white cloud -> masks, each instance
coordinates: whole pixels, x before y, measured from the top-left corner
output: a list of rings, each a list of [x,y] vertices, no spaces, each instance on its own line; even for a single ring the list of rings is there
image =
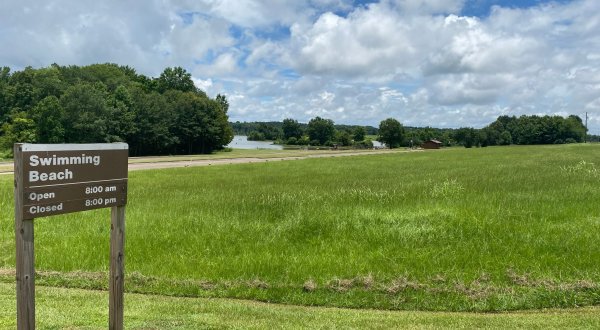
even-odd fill
[[[22,1],[1,1],[0,6],[0,40],[3,50],[0,54],[0,63],[18,68],[30,65],[35,67],[48,65],[54,62],[62,64],[87,64],[110,61],[129,65],[144,71],[149,70],[156,57],[149,49],[160,43],[164,31],[171,24],[171,18],[162,14],[167,8],[159,1],[150,1],[139,7],[130,2],[112,1],[108,2],[76,1],[46,1],[42,6],[38,1],[26,0]]]
[[[313,25],[308,27],[297,25],[291,26],[292,58],[296,59],[294,66],[300,71],[304,73],[330,75],[343,75],[347,77],[391,78],[399,73],[413,72],[421,59],[420,49],[422,45],[426,49],[432,46],[423,43],[422,36],[417,36],[418,31],[421,27],[427,33],[431,24],[435,24],[436,18],[419,17],[406,21],[386,3],[371,5],[367,8],[359,8],[346,17],[341,17],[330,12],[322,14]]]
[[[441,14],[458,13],[462,8],[464,4],[465,0],[393,0],[396,4],[401,10],[412,14],[416,13],[425,14]]]
[[[191,23],[187,24],[180,18],[174,21],[168,34],[164,34],[163,45],[163,51],[168,54],[168,58],[175,62],[185,63],[186,61],[190,62],[194,59],[201,59],[206,56],[208,52],[219,52],[234,45],[235,41],[229,34],[230,23],[223,20],[194,16]]]
[[[0,2],[0,66],[7,65],[17,70],[29,66],[47,66],[54,62],[63,65],[114,62],[133,67],[142,73],[157,76],[166,66],[182,66],[194,75],[194,84],[213,96],[219,93],[228,95],[232,120],[280,120],[289,116],[305,122],[317,114],[339,122],[376,125],[385,118],[395,117],[409,126],[482,126],[501,114],[582,114],[589,111],[592,132],[600,132],[600,2],[593,0],[550,2],[524,9],[495,6],[487,18],[460,17],[460,9],[469,3],[463,0],[384,0],[366,5],[354,6],[351,0],[311,0],[301,1],[267,0],[215,0],[187,1],[151,0],[144,3],[112,0],[103,1],[47,0],[42,3],[31,0],[9,0]]]
[[[192,80],[194,84],[196,87],[197,88],[205,92],[209,91],[212,86],[213,86],[213,82],[212,79],[208,79],[204,80],[193,77],[192,76]]]

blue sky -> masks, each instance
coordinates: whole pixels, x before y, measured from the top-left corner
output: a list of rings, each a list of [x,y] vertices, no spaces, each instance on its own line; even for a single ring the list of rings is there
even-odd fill
[[[467,0],[462,10],[461,11],[461,15],[481,17],[485,17],[489,15],[492,6],[498,6],[508,8],[527,8],[534,7],[552,2],[559,3],[565,3],[569,1],[567,0],[554,1],[548,0],[511,0],[507,1],[503,0]]]
[[[213,97],[218,93],[227,95],[230,102],[230,119],[234,121],[268,121],[292,118],[305,122],[316,116],[330,118],[337,123],[374,125],[391,116],[410,126],[459,127],[482,127],[501,115],[584,115],[589,112],[591,133],[600,134],[600,0],[551,1],[532,0],[514,1],[482,0],[381,0],[377,1],[321,0],[290,1],[278,0],[162,0],[136,1],[46,0],[42,5],[36,0],[8,0],[0,2],[0,65],[19,70],[26,66],[43,67],[55,62],[65,66],[110,62],[128,65],[149,76],[158,76],[166,67],[181,66],[191,73],[197,86]]]

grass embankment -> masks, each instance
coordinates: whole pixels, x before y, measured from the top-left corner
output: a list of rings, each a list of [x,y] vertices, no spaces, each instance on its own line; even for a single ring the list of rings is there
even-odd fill
[[[600,328],[600,309],[596,307],[575,309],[485,314],[467,313],[413,312],[397,312],[370,310],[359,310],[276,305],[255,302],[224,299],[179,298],[149,295],[125,294],[125,329],[264,329],[269,328],[292,329],[337,329],[342,328],[367,329],[422,328],[494,328],[498,329],[517,328],[571,329],[576,328]],[[107,292],[43,287],[37,286],[36,315],[38,329],[105,329],[108,322]],[[16,325],[16,313],[14,299],[14,286],[0,282],[0,329],[14,329]]]
[[[134,292],[207,297],[232,297],[295,304],[367,308],[463,311],[488,311],[592,305],[600,303],[600,249],[596,248],[600,237],[600,174],[592,163],[600,163],[599,146],[572,145],[540,147],[505,147],[380,155],[339,159],[314,159],[288,162],[130,172],[126,249],[127,291]],[[43,271],[37,280],[37,284],[87,288],[107,287],[109,220],[108,209],[36,220],[36,268]],[[14,268],[11,178],[1,178],[0,267]],[[5,283],[15,280],[10,274],[0,277]]]

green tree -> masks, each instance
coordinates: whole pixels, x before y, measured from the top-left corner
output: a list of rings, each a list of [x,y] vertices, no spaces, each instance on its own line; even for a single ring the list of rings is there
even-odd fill
[[[0,124],[8,120],[9,110],[12,105],[12,95],[14,95],[12,88],[9,83],[10,81],[10,67],[2,67],[0,70]]]
[[[335,135],[335,141],[342,146],[350,146],[352,143],[352,138],[349,132],[345,131],[337,131]]]
[[[234,136],[228,121],[227,113],[229,105],[225,96],[219,95],[214,99],[208,98],[205,93],[195,88],[190,74],[180,67],[165,69],[159,78],[151,78],[138,74],[130,67],[108,63],[85,66],[61,66],[54,64],[46,68],[34,69],[30,67],[12,74],[7,67],[0,68],[0,127],[5,146],[15,141],[34,141],[46,143],[81,143],[126,141],[130,146],[131,155],[152,155],[182,153],[204,153],[223,148]]]
[[[466,148],[471,148],[479,143],[478,140],[478,131],[473,128],[465,127],[458,129],[455,133],[455,140]]]
[[[296,140],[301,138],[303,134],[303,131],[301,125],[296,120],[289,118],[287,118],[283,120],[282,126],[283,136],[285,140],[289,140],[291,138],[295,138]]]
[[[4,149],[8,150],[9,154],[12,154],[13,147],[14,143],[32,143],[36,142],[36,128],[35,123],[32,119],[28,118],[26,112],[20,112],[13,115],[10,124],[8,121],[2,125],[2,135],[0,139],[0,143]]]
[[[309,137],[310,141],[316,141],[320,145],[324,145],[333,140],[335,132],[334,123],[331,119],[324,119],[317,116],[309,121],[307,129],[307,133]]]
[[[34,74],[34,79],[32,83],[34,87],[35,95],[36,100],[41,100],[49,96],[54,96],[58,98],[63,94],[67,86],[63,81],[58,66],[52,66],[36,70]]]
[[[172,130],[177,138],[176,148],[175,152],[187,154],[204,153],[211,153],[212,151],[221,149],[231,141],[233,137],[233,132],[228,122],[228,118],[218,101],[209,99],[201,95],[189,92],[185,93],[173,90],[166,93],[170,106],[176,117],[175,125]]]
[[[22,71],[14,72],[10,77],[10,85],[14,88],[12,92],[13,97],[12,100],[12,105],[13,109],[19,109],[22,111],[28,112],[33,107],[37,101],[35,89],[33,84],[35,75],[35,71],[32,67],[27,67]]]
[[[359,142],[364,141],[364,140],[366,136],[366,129],[363,127],[361,126],[357,126],[353,131],[353,135],[352,137],[355,142]]]
[[[160,94],[156,92],[151,92],[147,93],[141,88],[136,88],[131,91],[133,113],[135,117],[136,131],[134,135],[127,140],[130,146],[130,153],[134,156],[167,154],[173,152],[175,144],[179,141],[172,131],[175,121],[175,115],[167,103],[166,99]]]
[[[262,133],[258,131],[252,131],[248,134],[247,139],[247,140],[252,141],[265,141],[266,139],[263,133]]]
[[[512,137],[509,131],[507,130],[501,132],[498,140],[498,144],[501,145],[508,145],[512,144]]]
[[[565,129],[564,138],[565,140],[569,138],[573,139],[577,142],[583,142],[587,133],[586,127],[583,123],[582,119],[578,116],[574,115],[570,115],[564,120],[565,124]]]
[[[228,112],[229,107],[229,103],[225,95],[217,94],[216,98],[215,99],[221,106],[222,110],[226,113]]]
[[[393,118],[389,118],[380,122],[379,129],[379,134],[378,141],[383,143],[390,148],[396,148],[400,146],[403,142],[405,136],[405,132],[404,128],[400,122]]]
[[[122,85],[116,88],[113,94],[108,95],[106,112],[107,134],[106,140],[109,142],[122,142],[126,141],[137,132],[135,120],[135,114],[132,108],[133,102],[130,94],[127,88]]]
[[[174,68],[166,68],[157,80],[157,87],[159,92],[163,93],[169,90],[177,90],[183,92],[196,92],[197,90],[191,78],[191,74],[184,69],[180,67],[176,67]]]
[[[272,124],[266,123],[259,123],[257,129],[257,131],[263,135],[266,141],[267,140],[274,141],[279,139],[283,135],[282,130],[278,127]]]
[[[46,97],[37,104],[32,111],[36,127],[36,141],[40,143],[65,143],[65,130],[61,121],[65,117],[64,110],[61,105],[58,98],[52,95]]]
[[[109,142],[107,138],[107,109],[105,100],[106,94],[106,87],[101,83],[91,84],[87,83],[70,86],[61,97],[61,104],[64,109],[64,116],[62,120],[62,124],[65,129],[65,142],[72,143],[92,143]]]

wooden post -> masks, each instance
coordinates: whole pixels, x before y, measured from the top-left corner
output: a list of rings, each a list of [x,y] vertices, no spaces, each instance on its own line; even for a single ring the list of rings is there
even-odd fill
[[[109,300],[109,329],[114,330],[123,330],[124,310],[123,295],[124,289],[124,248],[125,226],[125,206],[116,206],[111,208],[111,226],[110,249],[110,267]]]
[[[15,143],[14,150],[14,174],[15,224],[16,256],[16,283],[17,317],[17,330],[28,330],[35,329],[35,288],[34,249],[34,228],[33,219],[23,219],[22,209],[23,201],[23,190],[21,174],[22,162],[22,145]]]

